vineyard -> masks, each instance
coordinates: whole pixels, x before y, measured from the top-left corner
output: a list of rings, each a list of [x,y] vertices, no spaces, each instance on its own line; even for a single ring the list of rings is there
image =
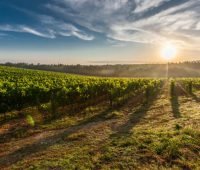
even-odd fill
[[[200,133],[199,129],[200,125],[200,110],[199,106],[200,98],[200,78],[158,78],[115,78],[84,76],[52,72],[34,70],[22,69],[11,67],[0,66],[0,169],[44,169],[158,169],[200,169]]]
[[[109,100],[111,106],[115,103],[119,103],[132,95],[139,93],[146,93],[147,96],[150,91],[153,91],[160,87],[161,87],[162,81],[153,79],[136,79],[98,78],[77,76],[54,73],[16,69],[14,68],[0,67],[0,78],[1,76],[0,85],[0,110],[2,113],[13,109],[20,109],[26,106],[37,105],[50,102],[53,110],[57,107],[62,106],[85,103],[89,101],[95,101],[99,98],[104,97],[105,100]]]

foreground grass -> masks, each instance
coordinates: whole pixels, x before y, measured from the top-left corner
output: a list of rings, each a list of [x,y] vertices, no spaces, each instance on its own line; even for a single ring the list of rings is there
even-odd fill
[[[185,130],[171,132],[167,133],[163,132],[142,131],[129,134],[111,136],[110,138],[105,140],[103,144],[102,136],[104,136],[107,130],[105,130],[102,134],[100,133],[98,137],[94,138],[93,134],[89,135],[83,132],[79,132],[62,139],[62,142],[56,144],[50,147],[45,151],[41,153],[38,153],[26,160],[21,161],[12,167],[18,169],[22,167],[26,169],[92,169],[124,169],[143,168],[150,169],[161,168],[166,169],[171,168],[196,169],[200,166],[198,162],[199,158],[199,142],[200,133],[189,129],[183,129]]]
[[[106,105],[102,104],[85,109],[79,116],[64,116],[63,118],[50,122],[38,124],[36,127],[30,127],[26,135],[17,137],[6,137],[12,140],[6,140],[0,144],[0,165],[1,169],[77,169],[200,169],[200,131],[199,127],[200,117],[198,97],[200,93],[195,91],[195,96],[179,95],[172,99],[169,95],[167,87],[165,87],[158,96],[154,98],[148,103],[143,104],[135,103],[135,100],[127,102],[125,105],[115,109],[109,109]]]

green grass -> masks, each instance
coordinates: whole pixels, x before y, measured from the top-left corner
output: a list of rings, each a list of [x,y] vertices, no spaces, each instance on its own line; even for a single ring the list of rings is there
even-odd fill
[[[109,109],[109,103],[100,103],[99,105],[88,107],[72,115],[65,113],[61,118],[43,123],[41,113],[35,109],[25,109],[26,115],[30,115],[35,122],[34,126],[27,126],[31,121],[26,122],[26,116],[22,119],[18,120],[10,120],[1,127],[7,127],[15,123],[20,122],[16,126],[26,131],[21,130],[21,136],[7,136],[6,142],[1,143],[0,154],[0,167],[10,169],[39,169],[64,169],[132,169],[148,169],[152,170],[159,169],[167,170],[176,169],[194,169],[198,170],[200,167],[200,120],[199,103],[192,95],[178,95],[174,105],[170,95],[170,85],[162,89],[158,96],[151,98],[151,102],[145,103],[135,103],[135,100],[130,100],[120,107]],[[197,98],[200,94],[200,91],[194,91]],[[175,110],[179,111],[180,116],[176,117]],[[7,132],[2,131],[1,137]]]

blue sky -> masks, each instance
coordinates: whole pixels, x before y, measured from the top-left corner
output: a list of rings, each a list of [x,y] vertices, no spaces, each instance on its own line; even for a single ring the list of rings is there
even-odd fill
[[[85,64],[129,63],[147,63],[162,62],[160,55],[160,50],[166,42],[174,43],[178,50],[178,54],[176,60],[199,60],[200,34],[200,0],[31,0],[0,0],[0,62],[4,62],[8,61],[15,62],[44,63]]]

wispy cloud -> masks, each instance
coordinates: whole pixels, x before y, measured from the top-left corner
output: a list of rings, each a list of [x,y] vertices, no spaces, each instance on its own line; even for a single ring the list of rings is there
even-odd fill
[[[21,28],[19,30],[23,32],[25,32],[38,36],[48,38],[55,38],[55,36],[52,31],[50,31],[49,29],[48,34],[42,33],[38,31],[28,27],[24,26],[20,26],[19,28]]]
[[[11,32],[27,33],[35,35],[40,37],[53,39],[57,37],[58,36],[63,36],[68,37],[73,36],[78,38],[82,40],[90,41],[94,39],[94,36],[89,34],[78,28],[72,24],[59,19],[57,19],[52,16],[41,14],[25,9],[17,7],[13,7],[17,10],[37,20],[38,22],[38,24],[34,27],[38,27],[36,28],[33,27],[35,26],[23,25],[11,25],[13,24],[0,25],[0,31]]]
[[[43,30],[43,32],[37,30],[28,26],[22,25],[0,25],[0,31],[8,32],[12,32],[27,33],[37,36],[45,38],[48,38],[53,39],[57,37],[55,36],[66,36],[66,37],[70,36],[74,36],[80,39],[85,40],[92,40],[95,38],[92,36],[87,34],[73,26],[73,25],[61,23],[56,22],[54,26],[50,27],[42,28]],[[2,35],[6,35],[4,33],[0,33],[0,37]]]
[[[126,42],[112,39],[113,38],[108,38],[107,40],[108,44],[109,44],[114,47],[122,47],[126,46]]]
[[[189,48],[196,48],[195,44],[199,44],[200,40],[200,24],[199,20],[200,16],[200,0],[156,0],[152,1],[142,0],[104,0],[100,1],[86,0],[78,1],[80,0],[52,0],[51,3],[45,5],[49,10],[66,19],[70,19],[77,24],[93,31],[104,33],[108,38],[121,41],[143,43],[152,43],[157,44],[169,40],[177,43],[180,47]]]
[[[200,14],[200,0],[123,0],[49,0],[47,4],[42,4],[41,8],[44,9],[38,13],[19,8],[18,9],[37,20],[38,25],[14,25],[10,24],[6,25],[0,25],[0,31],[9,31],[27,33],[46,38],[55,38],[59,36],[67,37],[72,36],[82,40],[90,41],[95,39],[94,32],[97,32],[106,35],[106,41],[113,45],[125,44],[124,42],[129,42],[159,44],[169,40],[172,41],[181,47],[188,48],[190,49],[199,47],[200,41],[200,20],[199,22]]]
[[[66,36],[66,37],[73,36],[83,40],[90,41],[94,39],[94,36],[92,35],[90,35],[79,29],[73,25],[60,20],[57,20],[53,17],[45,15],[36,15],[36,17],[46,26],[44,27],[51,28],[53,30],[55,35]]]
[[[52,34],[51,34],[50,30],[48,33],[43,33],[36,30],[27,26],[21,25],[0,25],[0,31],[11,32],[27,33],[42,37],[49,38],[54,38],[56,37]]]
[[[158,6],[164,2],[168,1],[170,0],[152,0],[154,1],[150,0],[152,1],[146,0],[135,0],[136,4],[136,10],[135,8],[134,12],[137,13],[143,12],[152,8],[158,7]]]

